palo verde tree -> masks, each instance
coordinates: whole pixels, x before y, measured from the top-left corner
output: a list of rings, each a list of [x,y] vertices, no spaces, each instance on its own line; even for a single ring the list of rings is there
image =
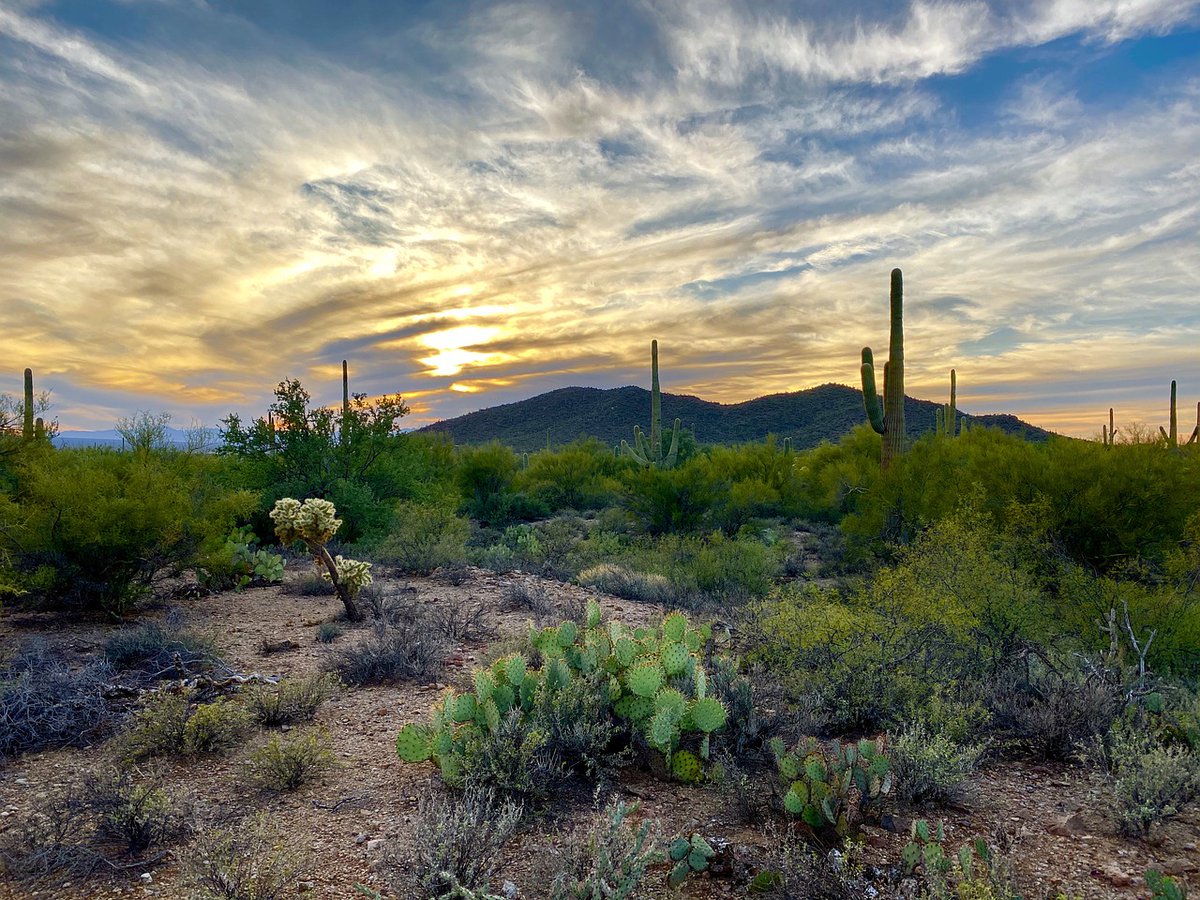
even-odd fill
[[[395,496],[379,471],[381,462],[399,443],[398,421],[410,411],[399,395],[370,399],[364,394],[345,395],[340,407],[313,406],[311,396],[297,379],[281,381],[266,415],[244,424],[235,412],[221,421],[222,444],[218,452],[239,457],[245,466],[244,480],[264,492],[264,501],[269,504],[280,497],[333,499],[347,523],[342,532],[346,541],[359,538],[373,516],[387,516],[380,498]]]

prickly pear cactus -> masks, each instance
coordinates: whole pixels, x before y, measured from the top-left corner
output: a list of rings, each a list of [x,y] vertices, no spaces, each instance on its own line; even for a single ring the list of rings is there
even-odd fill
[[[704,871],[708,868],[709,862],[716,854],[710,844],[699,833],[693,833],[689,839],[681,837],[672,842],[668,851],[668,857],[674,864],[668,877],[668,885],[673,888],[679,888],[691,874]]]
[[[782,802],[785,810],[815,830],[832,829],[844,837],[865,821],[877,819],[892,788],[891,766],[876,741],[864,741],[844,745],[838,741],[823,742],[806,737],[790,751],[776,738],[769,745],[775,757],[783,793]]]

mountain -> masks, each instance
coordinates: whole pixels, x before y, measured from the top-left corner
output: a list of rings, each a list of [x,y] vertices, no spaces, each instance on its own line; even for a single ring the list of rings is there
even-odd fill
[[[71,430],[59,431],[54,438],[55,445],[63,447],[106,446],[121,449],[125,447],[125,441],[115,429],[105,430]],[[195,444],[196,436],[189,437],[189,432],[167,426],[164,431],[165,442],[171,447],[184,448]],[[215,429],[210,429],[210,434],[206,436],[213,443],[218,443]]]
[[[649,426],[650,391],[631,386],[612,389],[571,387],[555,390],[518,402],[493,407],[429,425],[420,431],[448,433],[457,444],[478,444],[497,439],[519,451],[530,451],[546,447],[548,430],[550,443],[559,445],[585,435],[612,445],[632,438],[633,425]],[[700,443],[737,443],[761,440],[771,433],[781,439],[790,436],[797,448],[809,448],[825,440],[835,441],[866,419],[860,390],[841,385],[827,384],[801,391],[766,396],[735,404],[721,404],[686,395],[661,394],[664,428],[678,416]],[[1045,441],[1051,433],[1009,415],[962,416],[976,424],[993,427],[1037,441]],[[912,438],[933,429],[939,403],[906,398],[905,410],[907,431]]]

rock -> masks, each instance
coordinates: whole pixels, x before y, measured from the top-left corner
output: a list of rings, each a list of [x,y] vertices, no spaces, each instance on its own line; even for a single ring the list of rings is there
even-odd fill
[[[517,885],[513,882],[509,880],[505,880],[502,885],[502,893],[506,900],[515,900],[519,895],[519,891]]]
[[[151,884],[153,880],[152,874],[148,872],[144,872],[139,876],[141,883],[146,884]]]
[[[368,840],[368,835],[365,833],[358,833],[354,839],[354,842],[356,845],[360,845],[364,843]]]
[[[314,881],[300,881],[297,885],[297,892],[304,893],[310,892],[314,889],[315,885]]]
[[[368,852],[377,852],[382,849],[385,843],[384,839],[380,838],[367,840],[366,845]]]
[[[1182,874],[1200,869],[1200,860],[1181,858],[1173,858],[1162,863],[1161,870],[1164,874],[1173,876]]]
[[[1133,878],[1125,872],[1113,866],[1108,866],[1102,873],[1103,877],[1111,884],[1115,887],[1129,887],[1133,882]]]
[[[1051,825],[1047,830],[1050,834],[1062,837],[1071,837],[1083,834],[1086,830],[1085,824],[1081,816],[1077,814],[1072,814],[1057,822]]]

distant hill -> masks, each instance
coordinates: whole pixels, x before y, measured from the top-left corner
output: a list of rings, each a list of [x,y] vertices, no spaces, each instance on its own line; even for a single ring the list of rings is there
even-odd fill
[[[632,386],[612,389],[570,387],[551,391],[522,401],[489,408],[427,426],[419,430],[445,432],[458,444],[478,444],[497,439],[519,451],[532,451],[546,446],[548,429],[551,443],[557,446],[583,436],[595,437],[610,445],[632,439],[633,425],[649,425],[650,391]],[[814,447],[823,440],[835,441],[866,419],[860,391],[843,385],[827,384],[805,390],[766,396],[735,404],[721,404],[686,395],[662,394],[662,413],[665,427],[678,417],[700,443],[741,443],[761,440],[771,433],[782,439],[790,436],[797,448]],[[1008,415],[969,416],[973,423],[1002,429],[1034,441],[1045,441],[1051,433]],[[938,403],[906,398],[906,427],[911,438],[933,429]]]

